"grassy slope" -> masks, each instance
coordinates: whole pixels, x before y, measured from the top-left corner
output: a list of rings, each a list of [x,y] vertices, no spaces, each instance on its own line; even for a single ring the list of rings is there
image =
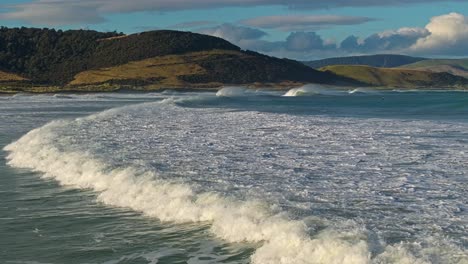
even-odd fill
[[[431,66],[446,65],[450,65],[465,68],[463,69],[468,69],[468,59],[431,59],[429,60],[425,60],[414,63],[401,66],[403,68],[414,68]]]
[[[418,62],[401,66],[399,68],[410,69],[415,69],[428,71],[435,72],[447,72],[456,75],[464,77],[468,77],[468,59],[433,59],[429,60],[425,60]]]
[[[28,84],[28,80],[25,78],[16,74],[11,73],[3,71],[0,71],[0,93],[15,93],[15,87],[20,87],[29,85]]]
[[[379,54],[375,55],[369,55],[357,56],[343,57],[331,58],[313,61],[304,62],[304,64],[317,69],[328,66],[337,65],[362,65],[374,67],[380,67],[391,68],[424,60],[424,58],[410,57],[411,56],[388,54]]]
[[[218,87],[224,84],[233,84],[285,86],[295,86],[308,81],[326,82],[334,79],[332,75],[314,70],[295,62],[282,60],[239,51],[227,50],[213,50],[209,51],[193,52],[185,54],[160,56],[132,62],[117,66],[86,71],[80,73],[68,84],[67,88],[99,86],[103,87],[126,86],[132,89],[136,87],[147,90],[163,88],[179,88]]]
[[[350,78],[372,86],[383,87],[408,88],[417,88],[421,87],[432,88],[464,88],[468,87],[468,80],[464,78],[446,73],[437,73],[415,70],[388,68],[377,68],[366,66],[335,65],[337,66],[329,66],[321,68],[322,71],[326,71],[334,73],[338,75]]]
[[[0,83],[3,82],[20,81],[26,81],[26,79],[16,74],[6,72],[2,71],[0,71]]]
[[[201,74],[206,71],[196,63],[196,59],[201,59],[209,56],[209,52],[201,52],[189,55],[171,55],[153,58],[132,62],[119,66],[87,71],[79,73],[69,85],[72,86],[93,85],[107,83],[125,83],[126,80],[129,85],[132,80],[140,81],[162,85],[173,86],[180,86],[185,83],[178,76]]]
[[[231,50],[212,50],[208,51],[191,52],[183,54],[159,56],[131,62],[116,66],[94,69],[83,71],[75,75],[72,81],[63,86],[25,84],[19,82],[15,85],[0,87],[0,92],[31,92],[35,93],[68,92],[116,91],[122,89],[147,91],[168,88],[216,88],[228,84],[235,84],[259,87],[267,87],[280,89],[298,86],[311,82],[333,84],[355,84],[355,82],[332,74],[314,70],[298,62],[269,57],[257,53]]]

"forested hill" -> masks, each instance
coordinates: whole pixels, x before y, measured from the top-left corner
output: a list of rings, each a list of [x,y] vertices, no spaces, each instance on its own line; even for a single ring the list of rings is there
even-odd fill
[[[50,29],[18,28],[10,29],[3,27],[0,30],[0,82],[4,88],[9,85],[18,86],[19,82],[34,86],[52,86],[61,87],[99,85],[113,85],[166,87],[217,86],[227,83],[236,84],[292,82],[311,83],[347,83],[346,79],[314,70],[296,61],[271,57],[254,52],[245,51],[223,39],[195,33],[165,30],[153,31],[129,35],[115,32],[105,33],[87,30],[77,30],[65,31]]]
[[[65,31],[49,29],[40,29],[28,28],[10,29],[2,27],[0,31],[0,70],[19,74],[38,83],[62,85],[73,79],[74,75],[82,71],[95,68],[109,67],[156,56],[214,49],[233,50],[239,50],[239,48],[224,40],[199,34],[171,31],[154,31],[126,36],[118,33],[104,33],[87,30],[77,30]]]
[[[424,60],[424,58],[412,57],[403,55],[385,54],[380,54],[376,55],[355,56],[345,57],[341,57],[324,59],[320,60],[310,61],[304,62],[304,64],[317,69],[328,66],[337,65],[362,65],[374,67],[380,67],[391,68],[413,63]]]

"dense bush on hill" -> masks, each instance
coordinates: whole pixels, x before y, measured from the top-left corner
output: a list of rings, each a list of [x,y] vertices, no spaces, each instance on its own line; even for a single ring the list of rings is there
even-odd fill
[[[154,31],[126,36],[115,32],[104,33],[88,30],[75,30],[65,31],[50,29],[18,28],[10,29],[4,27],[0,28],[0,70],[20,74],[35,83],[42,84],[64,85],[73,79],[76,74],[83,71],[96,68],[110,67],[134,61],[156,56],[214,49],[240,50],[238,47],[224,40],[204,35],[185,32],[169,31]]]
[[[98,44],[97,40],[100,39],[118,36],[120,34],[114,33],[102,33],[94,31],[82,30],[65,31],[49,29],[19,28],[10,29],[3,27],[0,30],[0,69],[3,71],[18,73],[38,83],[60,83],[74,75],[73,73],[87,67],[87,58],[91,57],[95,49]]]

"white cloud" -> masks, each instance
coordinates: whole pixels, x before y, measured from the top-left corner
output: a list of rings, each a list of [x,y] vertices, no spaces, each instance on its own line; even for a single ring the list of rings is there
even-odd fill
[[[324,40],[321,36],[314,32],[291,32],[286,39],[282,41],[270,41],[264,40],[261,38],[267,35],[265,32],[257,29],[229,24],[225,24],[220,26],[200,30],[198,32],[226,39],[230,41],[244,49],[254,50],[275,56],[284,56],[292,58],[299,58],[310,57],[317,53],[328,54],[335,50],[336,53],[336,44],[331,40]]]
[[[365,38],[359,38],[352,35],[346,38],[338,46],[334,41],[324,40],[318,33],[300,31],[290,33],[286,39],[278,41],[268,41],[261,38],[267,34],[265,32],[257,29],[226,24],[221,26],[203,30],[201,33],[209,34],[227,39],[242,48],[266,53],[275,56],[286,56],[297,59],[302,59],[359,54],[392,53],[427,56],[438,55],[468,56],[468,51],[466,47],[468,42],[468,20],[465,16],[455,13],[434,17],[425,28],[405,27],[394,30],[389,30],[373,34]]]
[[[419,38],[422,36],[426,36],[430,33],[425,29],[421,28],[417,28],[406,27],[396,30],[390,30],[379,33],[378,34],[379,37],[383,39],[388,38],[390,38],[394,36],[400,36],[410,38]]]
[[[380,33],[374,34],[364,39],[361,43],[357,45],[356,49],[361,51],[368,52],[376,51],[379,52],[384,51],[399,52],[403,52],[415,43],[421,38],[426,36],[430,33],[426,29],[418,28],[410,28],[406,27],[397,30],[393,30],[385,31]]]
[[[266,16],[249,19],[240,22],[246,25],[260,28],[277,29],[285,31],[300,30],[307,30],[311,28],[315,28],[320,27],[334,25],[353,25],[360,24],[374,20],[374,19],[366,17],[345,16],[331,15],[289,15],[287,16]]]
[[[287,38],[284,46],[286,50],[292,51],[303,52],[308,52],[316,50],[331,49],[336,48],[336,45],[332,44],[326,45],[324,40],[317,33],[313,32],[292,32]]]
[[[423,28],[414,28],[406,27],[395,30],[390,30],[374,34],[362,40],[352,36],[345,39],[340,45],[341,49],[352,52],[366,53],[373,52],[378,52],[403,53],[412,55],[433,56],[468,56],[468,17],[458,13],[450,13],[431,18],[430,22]]]
[[[410,49],[410,51],[423,54],[440,55],[459,55],[464,56],[468,55],[468,18],[461,14],[457,13],[451,13],[449,14],[433,17],[430,22],[425,28],[430,34],[418,40]]]
[[[239,45],[242,41],[253,40],[257,40],[268,34],[265,32],[260,30],[247,27],[237,26],[230,24],[225,24],[215,27],[202,29],[198,31],[200,33],[218,37],[225,39]]]

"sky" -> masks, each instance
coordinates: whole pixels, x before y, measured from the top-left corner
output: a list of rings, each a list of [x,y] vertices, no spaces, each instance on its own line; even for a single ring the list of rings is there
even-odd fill
[[[402,54],[425,57],[446,58],[468,57],[468,0],[293,0],[199,0],[195,1],[181,0],[0,0],[0,25],[10,27],[44,27],[62,29],[89,29],[101,31],[116,31],[128,34],[151,30],[168,29],[197,32],[224,38],[245,49],[253,50],[274,56],[303,60],[309,60],[332,57],[369,54]]]

